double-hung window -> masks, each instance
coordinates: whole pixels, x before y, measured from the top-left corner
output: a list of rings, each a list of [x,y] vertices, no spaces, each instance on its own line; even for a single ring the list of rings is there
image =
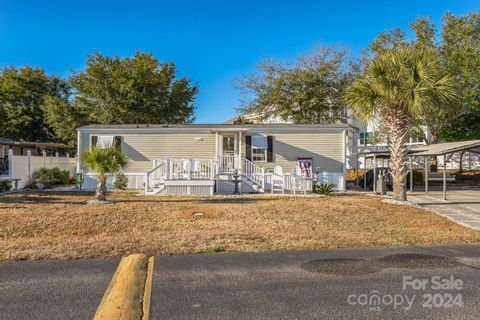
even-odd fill
[[[266,162],[267,160],[267,156],[268,146],[267,137],[262,135],[256,135],[252,136],[252,153],[251,157],[252,161],[261,162]]]
[[[91,147],[103,148],[112,147],[121,148],[121,136],[108,136],[100,135],[98,136],[92,136],[91,139]]]

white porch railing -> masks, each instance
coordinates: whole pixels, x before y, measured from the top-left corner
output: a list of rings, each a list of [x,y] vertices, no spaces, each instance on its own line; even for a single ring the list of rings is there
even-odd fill
[[[234,173],[235,169],[237,169],[235,155],[219,155],[218,157],[219,173]]]
[[[296,194],[297,192],[306,193],[312,191],[313,183],[312,179],[301,177],[303,176],[296,175],[292,173],[286,173],[281,176],[283,180],[283,190]],[[265,183],[266,191],[272,192],[272,185],[275,179],[281,178],[273,173],[265,173]]]
[[[189,159],[175,160],[167,159],[166,162],[167,169],[166,176],[168,180],[209,180],[214,179],[215,175],[215,162],[211,159],[204,160],[194,159]]]

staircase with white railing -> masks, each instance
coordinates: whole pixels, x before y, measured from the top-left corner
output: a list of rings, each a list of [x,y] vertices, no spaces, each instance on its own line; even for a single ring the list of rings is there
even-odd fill
[[[164,185],[167,175],[167,162],[162,160],[156,163],[157,165],[155,168],[147,172],[146,176],[145,185],[145,194],[153,194],[160,193],[164,189]]]
[[[265,169],[257,165],[253,162],[243,157],[242,162],[242,168],[241,172],[246,181],[255,191],[260,192],[264,192],[265,188],[264,184],[265,182],[264,175],[265,177]]]
[[[146,173],[145,186],[145,194],[171,194],[169,188],[173,190],[186,189],[191,191],[193,186],[205,185],[207,181],[211,182],[215,179],[216,171],[216,162],[212,159],[181,159],[177,160],[167,159],[162,160],[156,160],[156,167]],[[214,184],[208,183],[206,185],[212,185]],[[173,184],[177,187],[172,187]]]

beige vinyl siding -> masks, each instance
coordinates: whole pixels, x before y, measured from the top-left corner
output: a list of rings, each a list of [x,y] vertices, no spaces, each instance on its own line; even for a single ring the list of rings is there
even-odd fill
[[[282,166],[285,172],[290,172],[297,164],[298,157],[311,157],[313,160],[313,169],[319,168],[321,172],[339,173],[343,172],[344,153],[343,132],[339,132],[297,133],[267,133],[263,134],[273,136],[273,157],[274,163],[262,162],[256,162],[257,165],[267,168],[272,168],[276,165]],[[241,153],[245,154],[246,148],[244,143]]]
[[[178,159],[190,158],[199,159],[213,159],[215,156],[215,134],[175,133],[163,133],[161,134],[127,134],[125,135],[117,134],[122,136],[122,149],[129,157],[129,161],[125,172],[144,172],[152,169],[153,161],[157,159],[167,159],[165,158]],[[200,138],[203,140],[196,140]]]
[[[176,159],[213,159],[215,155],[215,134],[206,132],[195,133],[189,132],[139,133],[124,133],[120,131],[115,133],[107,133],[107,135],[117,135],[122,137],[122,149],[130,158],[125,172],[145,172],[152,169],[154,160],[167,158]],[[307,132],[303,131],[291,132],[277,132],[271,131],[262,133],[259,129],[256,133],[274,137],[273,144],[274,163],[256,162],[261,167],[272,168],[276,165],[282,166],[285,172],[289,172],[296,166],[298,157],[312,157],[314,170],[319,167],[321,172],[342,173],[343,169],[344,153],[343,130],[322,130],[318,132]],[[81,147],[83,151],[89,148],[92,135],[102,135],[102,133],[91,133],[83,131],[81,135]],[[245,157],[245,133],[242,133],[242,157]],[[218,138],[221,139],[221,132]]]

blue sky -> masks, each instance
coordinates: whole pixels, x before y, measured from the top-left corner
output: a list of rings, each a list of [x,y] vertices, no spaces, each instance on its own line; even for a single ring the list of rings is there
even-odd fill
[[[239,93],[235,88],[233,81],[243,74],[254,71],[256,64],[264,58],[290,60],[316,47],[324,45],[340,45],[357,54],[380,32],[398,26],[407,30],[409,22],[420,16],[430,16],[434,22],[439,23],[444,12],[448,10],[457,15],[480,9],[480,1],[439,0],[395,1],[239,1],[105,1],[98,0],[66,1],[0,0],[0,66],[13,65],[17,66],[30,65],[44,68],[47,72],[64,76],[85,66],[86,56],[96,51],[109,55],[132,56],[136,50],[152,51],[159,60],[176,62],[179,76],[185,75],[201,86],[196,103],[196,123],[211,123],[222,122],[235,115],[235,108],[239,106]]]

